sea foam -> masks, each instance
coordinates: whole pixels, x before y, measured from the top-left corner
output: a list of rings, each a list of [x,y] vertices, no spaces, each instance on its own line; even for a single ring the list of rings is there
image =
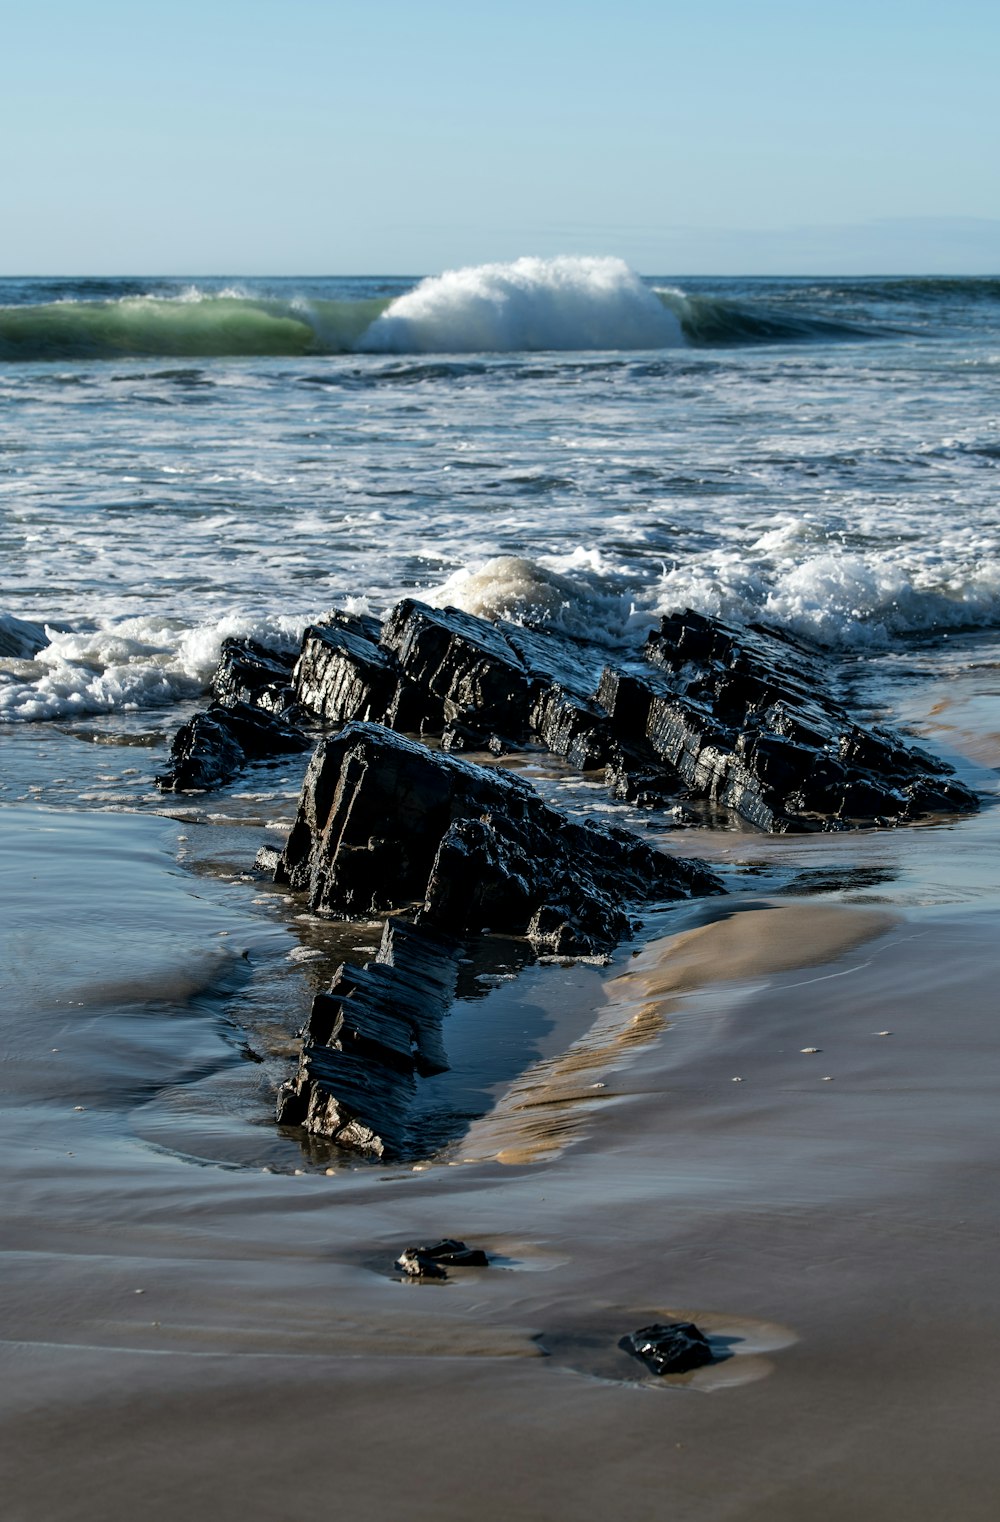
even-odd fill
[[[478,616],[540,625],[577,638],[611,646],[633,643],[651,625],[651,614],[637,610],[632,594],[623,584],[621,576],[599,552],[580,547],[564,556],[543,556],[536,560],[513,556],[494,557],[456,570],[444,583],[421,594],[422,599],[434,606],[454,606]]]
[[[424,280],[413,290],[395,299],[364,333],[356,346],[360,351],[379,353],[448,353],[642,349],[674,347],[684,344],[680,321],[620,258],[566,256],[548,259],[525,257],[515,261],[458,269]]]
[[[45,629],[48,642],[31,657],[0,662],[0,722],[35,721],[164,707],[193,698],[205,690],[218,659],[223,640],[229,637],[253,637],[277,648],[296,649],[307,620],[272,616],[256,617],[235,613],[186,627],[176,620],[135,617],[117,621],[104,619],[97,628],[80,631]]]
[[[1000,625],[1000,558],[984,558],[974,565],[949,569],[918,561],[892,560],[883,552],[860,553],[831,548],[770,564],[733,551],[719,550],[697,561],[662,571],[651,606],[659,614],[690,608],[737,622],[759,621],[813,638],[830,647],[848,650],[885,649],[902,636]]]

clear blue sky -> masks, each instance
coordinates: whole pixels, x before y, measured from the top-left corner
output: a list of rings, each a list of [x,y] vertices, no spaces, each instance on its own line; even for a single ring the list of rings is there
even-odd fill
[[[421,273],[528,253],[615,253],[645,273],[996,272],[1000,267],[1000,6],[993,0],[828,0],[619,1],[509,0],[492,7],[446,0],[200,0],[145,7],[117,0],[8,0],[2,29],[0,269],[6,273]]]

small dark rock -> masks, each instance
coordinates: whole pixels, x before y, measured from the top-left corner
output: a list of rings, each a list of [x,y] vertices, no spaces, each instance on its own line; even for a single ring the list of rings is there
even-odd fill
[[[418,1253],[424,1255],[437,1263],[455,1267],[485,1267],[489,1265],[489,1259],[483,1250],[469,1247],[462,1241],[455,1239],[444,1239],[432,1245],[423,1245],[414,1250]]]
[[[407,1248],[396,1261],[395,1265],[404,1275],[412,1279],[422,1279],[445,1280],[448,1276],[446,1270],[442,1267],[421,1248]]]
[[[169,770],[154,779],[161,790],[174,792],[210,789],[221,786],[238,774],[246,764],[246,754],[223,717],[224,711],[198,713],[178,730],[172,741]]]
[[[693,1322],[676,1321],[651,1325],[623,1337],[618,1345],[626,1351],[645,1362],[651,1371],[658,1375],[682,1373],[705,1365],[715,1361],[710,1342]]]
[[[435,1244],[407,1248],[396,1261],[395,1266],[408,1277],[415,1278],[446,1279],[447,1275],[445,1266],[467,1268],[489,1266],[488,1256],[480,1249],[469,1248],[464,1242],[454,1239],[443,1239]]]
[[[248,762],[301,752],[311,744],[310,738],[271,713],[242,702],[226,706],[214,703],[207,711],[199,712],[176,732],[171,746],[169,770],[154,779],[161,790],[175,792],[216,788],[227,783],[240,773]]]

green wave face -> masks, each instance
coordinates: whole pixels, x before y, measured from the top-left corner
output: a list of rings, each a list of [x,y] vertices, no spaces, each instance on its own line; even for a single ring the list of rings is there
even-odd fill
[[[663,304],[677,316],[687,342],[695,347],[718,347],[876,336],[873,328],[864,329],[847,321],[800,313],[794,315],[769,310],[765,307],[750,308],[737,303],[704,296],[693,296],[678,290],[658,289],[656,293]]]
[[[182,299],[136,297],[104,302],[59,302],[40,305],[0,308],[0,360],[95,359],[135,356],[191,357],[288,356],[347,353],[388,303],[377,299],[350,302],[318,301],[298,304],[230,296],[200,296]]]
[[[876,327],[862,328],[833,314],[777,308],[753,299],[739,301],[669,288],[644,288],[625,266],[610,260],[617,281],[602,279],[607,261],[565,261],[523,261],[511,266],[485,266],[423,281],[406,295],[339,299],[190,290],[180,295],[129,294],[101,300],[78,299],[0,306],[0,361],[99,360],[133,357],[188,358],[335,355],[363,352],[393,354],[645,349],[686,344],[695,348],[877,337]],[[577,274],[576,284],[557,277],[564,264]]]

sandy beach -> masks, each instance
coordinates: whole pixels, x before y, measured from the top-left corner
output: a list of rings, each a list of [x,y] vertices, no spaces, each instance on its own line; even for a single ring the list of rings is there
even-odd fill
[[[289,1028],[308,995],[307,964],[288,962],[289,939],[313,934],[248,883],[190,871],[178,861],[191,824],[125,812],[82,814],[20,806],[3,810],[5,1046],[2,1068],[4,1516],[12,1522],[198,1517],[269,1522],[326,1506],[377,1519],[695,1519],[988,1519],[999,1479],[990,1399],[999,1347],[996,1074],[997,810],[944,826],[797,839],[697,832],[697,849],[741,878],[735,894],[664,915],[605,969],[534,968],[487,997],[534,1007],[541,1056],[464,1136],[428,1166],[321,1168],[272,1127],[267,1110],[282,1043],[275,1031],[265,1063],[246,1062],[234,1013],[280,972]],[[950,683],[913,691],[908,702],[928,737],[966,756],[978,786],[996,786],[995,670],[985,663]],[[616,1345],[627,1331],[679,1313],[713,1336],[720,1361],[694,1374],[657,1379]],[[487,1249],[493,1263],[438,1284],[400,1283],[392,1262],[402,1247],[448,1233]]]

